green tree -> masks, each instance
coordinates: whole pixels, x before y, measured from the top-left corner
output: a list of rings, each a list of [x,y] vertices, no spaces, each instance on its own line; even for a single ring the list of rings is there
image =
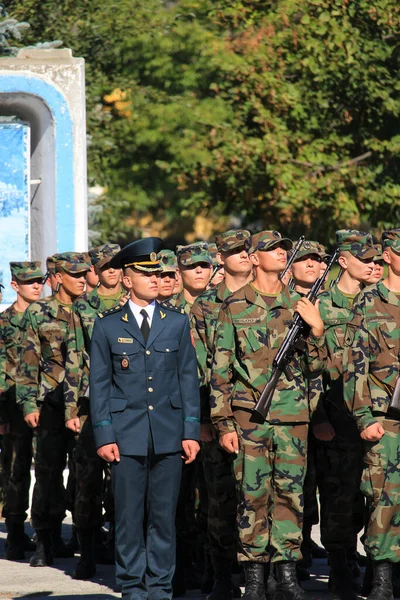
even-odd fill
[[[329,244],[336,228],[354,226],[378,231],[397,224],[400,213],[400,185],[398,168],[400,91],[399,76],[400,8],[396,0],[276,0],[182,0],[176,2],[121,0],[117,3],[94,0],[69,0],[61,4],[51,0],[15,0],[11,3],[13,17],[31,22],[30,39],[58,37],[87,61],[89,156],[89,179],[107,190],[98,202],[93,224],[104,239],[128,240],[149,215],[166,232],[178,232],[200,214],[219,225],[219,217],[232,217],[250,227],[280,228],[294,237],[301,232]]]

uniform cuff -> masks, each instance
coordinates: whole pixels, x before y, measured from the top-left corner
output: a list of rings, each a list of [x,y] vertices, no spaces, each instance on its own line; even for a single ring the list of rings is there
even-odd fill
[[[79,410],[77,405],[69,405],[71,406],[67,406],[65,410],[65,421],[79,417]]]
[[[39,408],[36,402],[37,401],[27,401],[23,403],[22,408],[24,417],[28,415],[33,413],[40,412]]]
[[[309,342],[313,345],[318,348],[322,348],[325,344],[325,333],[324,333],[320,336],[315,336],[311,331],[310,333],[307,340]]]
[[[222,421],[214,422],[214,425],[218,431],[220,437],[228,433],[236,432],[236,429],[232,419],[227,419]]]

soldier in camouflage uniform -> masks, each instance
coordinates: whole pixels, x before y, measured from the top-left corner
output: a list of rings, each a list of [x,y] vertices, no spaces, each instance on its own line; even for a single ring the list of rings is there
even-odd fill
[[[55,265],[55,260],[54,255],[47,257],[46,262],[46,273],[44,278],[46,283],[51,287],[52,294],[56,293],[58,285],[58,282],[56,278]]]
[[[86,255],[86,259],[91,265],[90,269],[87,274],[86,279],[86,287],[85,289],[86,293],[90,293],[97,288],[99,281],[99,277],[97,272],[95,268],[97,251],[102,247],[100,246],[91,249]]]
[[[317,480],[320,493],[321,513],[321,540],[328,552],[331,570],[330,580],[333,597],[339,600],[355,599],[357,586],[355,580],[359,572],[355,559],[358,532],[363,528],[364,509],[362,496],[359,490],[362,466],[362,445],[355,423],[347,411],[343,397],[342,364],[346,326],[352,319],[352,307],[355,296],[359,293],[362,285],[370,276],[373,270],[373,259],[377,252],[371,236],[367,233],[351,230],[341,230],[336,233],[337,245],[340,251],[338,262],[342,270],[340,281],[331,288],[320,295],[320,313],[325,325],[325,334],[328,353],[327,368],[323,376],[324,392],[321,396],[313,420],[313,429],[317,442]]]
[[[365,283],[368,285],[372,285],[378,283],[384,276],[384,267],[385,263],[382,256],[382,246],[379,244],[375,244],[376,250],[377,248],[377,253],[373,260],[374,264],[374,268],[371,275]]]
[[[28,306],[39,299],[43,288],[43,273],[40,267],[40,262],[10,262],[12,280],[11,285],[17,295],[16,301],[8,308],[0,314],[0,433],[3,437],[3,451],[1,455],[4,475],[4,501],[2,515],[6,519],[7,535],[5,558],[9,560],[20,560],[25,558],[25,550],[32,550],[36,547],[24,536],[24,524],[29,506],[30,473],[32,461],[32,429],[25,423],[20,407],[16,406],[15,389],[15,380],[20,351],[21,335],[20,323]]]
[[[206,290],[212,273],[212,259],[208,251],[208,244],[205,242],[196,242],[185,246],[177,246],[176,251],[178,266],[178,270],[182,278],[183,288],[179,294],[174,294],[168,301],[169,304],[182,309],[189,315],[191,307],[195,299]]]
[[[232,597],[231,569],[236,560],[237,535],[235,523],[237,506],[235,485],[232,468],[232,455],[227,453],[219,446],[210,417],[210,378],[214,344],[215,331],[222,302],[232,293],[247,283],[252,269],[244,243],[250,235],[246,230],[226,232],[216,237],[218,253],[218,258],[225,270],[226,279],[197,298],[192,307],[190,317],[192,330],[195,338],[198,369],[201,381],[201,448],[200,459],[203,466],[208,507],[207,514],[207,532],[210,555],[214,573],[214,587],[207,600],[228,599]]]
[[[208,284],[208,289],[214,288],[223,281],[225,275],[224,270],[223,264],[220,263],[218,258],[219,254],[217,244],[215,243],[208,243],[208,250],[213,262],[213,269],[212,274],[210,280]]]
[[[67,341],[66,361],[64,385],[65,411],[65,420],[67,428],[79,435],[74,452],[76,481],[76,492],[72,514],[78,537],[81,557],[73,573],[74,579],[89,579],[96,573],[95,539],[96,533],[100,531],[103,521],[102,512],[103,474],[106,463],[97,455],[89,411],[89,400],[88,395],[90,363],[90,344],[95,320],[98,314],[119,304],[124,292],[120,282],[121,269],[110,268],[109,261],[121,250],[118,245],[106,244],[88,252],[100,284],[92,291],[76,299],[72,307],[72,321]],[[99,556],[99,550],[97,560],[106,561],[106,556]]]
[[[315,439],[310,428],[308,435],[307,470],[304,485],[304,517],[302,534],[303,538],[301,547],[302,557],[298,564],[298,574],[299,580],[309,580],[310,574],[306,569],[312,567],[312,558],[326,558],[326,551],[318,546],[311,538],[312,526],[319,523],[319,512],[317,496],[316,457]],[[321,276],[321,265],[326,254],[322,245],[317,242],[305,240],[299,251],[291,269],[295,291],[302,296],[307,295],[315,281]],[[319,396],[322,391],[322,376],[308,381],[308,399],[311,412],[315,409]]]
[[[204,542],[200,539],[206,530],[207,501],[202,473],[198,461],[191,464],[183,466],[181,484],[177,510],[176,529],[177,535],[176,566],[173,584],[175,596],[184,594],[186,590],[186,584],[190,587],[197,586],[196,576],[193,566],[194,562],[202,562],[201,549]],[[189,315],[194,300],[206,290],[212,271],[212,259],[208,251],[208,244],[204,242],[197,242],[184,246],[178,245],[176,249],[178,268],[177,272],[181,274],[183,285],[182,291],[174,295],[167,300],[165,304],[174,306]],[[196,499],[197,491],[199,496],[199,506],[196,520]],[[208,584],[203,580],[203,586]],[[202,566],[207,574],[207,569]],[[204,587],[202,591],[207,591]]]
[[[388,266],[388,276],[382,281],[363,290],[356,300],[354,307],[354,317],[348,327],[345,341],[346,349],[344,356],[344,396],[364,443],[364,466],[361,489],[367,501],[369,516],[364,543],[366,552],[373,562],[373,586],[367,600],[392,600],[392,563],[400,564],[400,424],[399,411],[390,406],[390,401],[399,378],[400,338],[400,228],[382,233],[383,258]]]
[[[83,292],[85,284],[85,276],[89,266],[84,260],[84,255],[75,253],[57,254],[55,266],[59,290],[52,296],[34,303],[27,308],[20,326],[24,333],[21,345],[20,361],[16,377],[16,392],[17,402],[22,406],[25,422],[35,430],[36,440],[35,475],[36,479],[31,508],[32,523],[37,535],[37,549],[30,562],[31,566],[45,566],[53,563],[53,550],[52,545],[53,533],[58,537],[65,514],[66,496],[63,484],[63,471],[65,467],[67,450],[73,436],[72,432],[65,427],[64,412],[63,383],[65,372],[66,344],[70,322],[72,302]]]
[[[164,249],[159,253],[158,258],[162,270],[160,274],[159,287],[159,293],[157,300],[161,302],[169,299],[173,295],[176,282],[177,260],[175,253],[170,250]]]
[[[221,308],[215,341],[215,352],[211,380],[211,419],[218,430],[221,446],[228,452],[237,454],[235,469],[239,493],[238,520],[240,548],[237,559],[244,565],[246,583],[245,600],[263,600],[265,591],[264,578],[271,559],[274,563],[277,577],[276,600],[298,600],[304,598],[304,593],[296,581],[296,562],[302,557],[300,552],[303,509],[303,488],[306,466],[307,438],[309,415],[305,373],[323,368],[325,358],[323,324],[317,308],[308,300],[291,291],[279,281],[279,274],[284,268],[292,242],[273,231],[265,231],[252,236],[247,243],[248,250],[255,274],[254,280],[227,298]],[[292,382],[282,375],[278,383],[266,421],[262,426],[251,421],[252,412],[259,395],[271,377],[273,360],[286,335],[296,309],[311,327],[305,352],[296,354],[291,365]]]

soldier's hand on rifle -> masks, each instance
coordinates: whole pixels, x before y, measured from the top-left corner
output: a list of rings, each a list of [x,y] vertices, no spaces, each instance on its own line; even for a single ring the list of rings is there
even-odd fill
[[[311,301],[305,297],[302,297],[298,302],[295,309],[309,326],[311,327],[311,331],[313,335],[317,337],[321,336],[324,332],[324,325],[320,315],[318,307],[319,303],[319,300],[317,300],[315,306]]]
[[[223,449],[230,453],[234,453],[238,454],[239,450],[239,446],[238,437],[236,432],[225,433],[220,439],[219,442]]]
[[[32,428],[36,428],[38,426],[39,422],[40,413],[38,412],[34,412],[25,416],[24,419],[28,426]]]
[[[321,441],[331,441],[335,436],[335,431],[331,423],[327,422],[323,422],[317,424],[313,426],[313,433],[316,438]]]
[[[374,442],[378,441],[382,438],[385,433],[383,426],[379,423],[374,423],[365,429],[360,433],[360,437],[365,441]]]

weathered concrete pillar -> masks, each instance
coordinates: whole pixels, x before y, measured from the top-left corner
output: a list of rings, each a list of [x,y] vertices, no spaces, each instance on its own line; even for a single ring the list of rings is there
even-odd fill
[[[21,248],[18,256],[0,256],[0,268],[3,272],[4,283],[7,290],[9,278],[8,265],[9,260],[45,260],[48,255],[69,250],[87,250],[87,175],[84,62],[83,58],[74,58],[70,49],[22,49],[16,57],[0,59],[0,123],[2,117],[14,117],[12,121],[26,123],[30,129],[30,202],[29,225],[30,233],[28,247]],[[0,236],[5,235],[7,230],[7,217],[0,214]],[[3,179],[0,172],[0,184]]]

